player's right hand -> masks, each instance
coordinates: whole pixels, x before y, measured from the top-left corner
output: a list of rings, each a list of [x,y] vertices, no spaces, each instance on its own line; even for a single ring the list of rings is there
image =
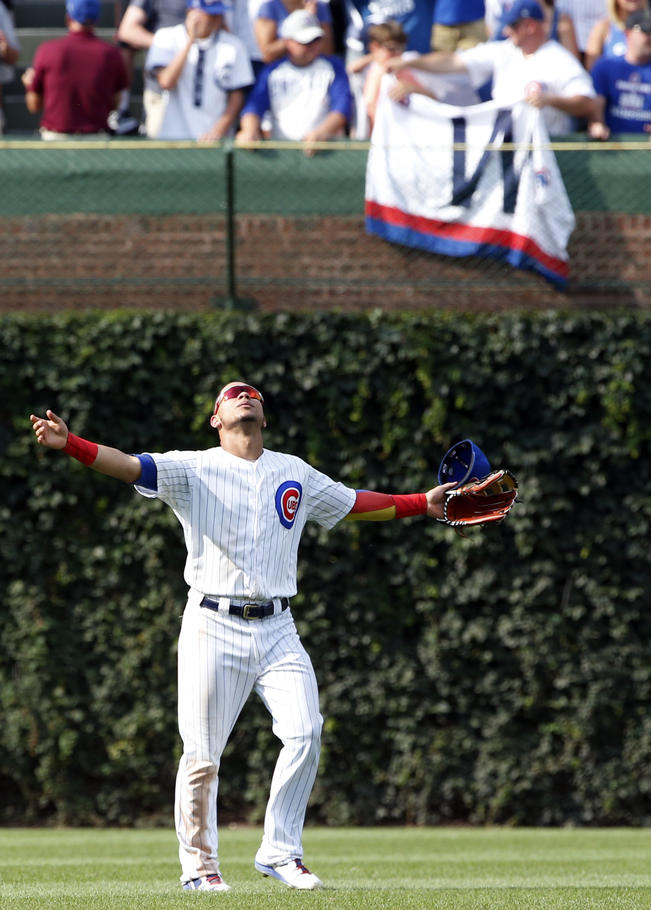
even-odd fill
[[[29,416],[36,436],[37,442],[41,445],[56,449],[63,449],[66,444],[68,436],[68,428],[64,421],[60,418],[52,411],[48,409],[46,412],[46,419],[37,417],[33,414]]]

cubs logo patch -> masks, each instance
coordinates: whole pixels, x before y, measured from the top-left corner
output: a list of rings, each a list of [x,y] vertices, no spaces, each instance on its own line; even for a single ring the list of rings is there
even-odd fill
[[[292,529],[302,495],[302,487],[300,483],[296,481],[286,481],[279,486],[276,492],[275,499],[275,505],[281,524],[288,529]]]

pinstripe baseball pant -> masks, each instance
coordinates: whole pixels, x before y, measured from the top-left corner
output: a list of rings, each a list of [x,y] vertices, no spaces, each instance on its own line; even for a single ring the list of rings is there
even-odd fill
[[[255,622],[201,607],[191,595],[185,610],[179,640],[178,668],[179,706],[179,727],[184,749],[176,778],[175,818],[183,881],[219,871],[217,817],[218,776],[221,756],[236,721],[251,691],[256,690],[273,718],[273,732],[283,743],[273,775],[262,840],[256,859],[267,865],[302,856],[302,832],[306,808],[318,767],[322,721],[319,709],[317,684],[311,661],[300,641],[290,610]]]

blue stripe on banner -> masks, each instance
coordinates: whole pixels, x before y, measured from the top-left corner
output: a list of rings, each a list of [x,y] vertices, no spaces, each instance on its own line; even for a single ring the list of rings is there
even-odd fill
[[[375,234],[388,241],[439,254],[457,257],[468,256],[481,256],[507,262],[514,267],[537,272],[560,290],[567,286],[567,278],[548,268],[536,258],[520,250],[498,245],[455,239],[444,236],[445,228],[440,228],[438,235],[426,234],[406,226],[390,224],[382,220],[366,216],[365,222],[367,233]],[[451,228],[455,229],[459,226],[452,223]]]

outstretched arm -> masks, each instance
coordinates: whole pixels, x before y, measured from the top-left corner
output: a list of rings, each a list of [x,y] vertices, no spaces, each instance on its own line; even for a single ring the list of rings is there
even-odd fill
[[[357,497],[352,509],[344,520],[359,520],[382,521],[424,514],[434,518],[443,518],[443,507],[446,491],[456,486],[454,482],[440,485],[424,493],[417,494],[395,495],[362,490],[357,492]]]
[[[45,419],[32,414],[30,418],[38,443],[49,448],[62,450],[94,470],[128,483],[135,483],[141,477],[141,461],[134,455],[129,455],[117,449],[87,441],[70,433],[65,422],[52,411],[47,409]]]
[[[436,73],[466,73],[467,69],[462,57],[454,52],[435,51],[412,58],[394,57],[389,59],[385,65],[388,72],[396,73],[406,68]]]

